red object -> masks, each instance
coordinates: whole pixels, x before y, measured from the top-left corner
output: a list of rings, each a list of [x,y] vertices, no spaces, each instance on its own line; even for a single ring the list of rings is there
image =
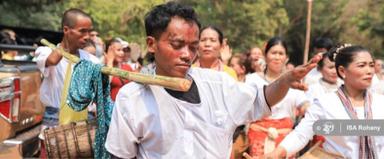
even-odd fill
[[[9,118],[10,116],[10,110],[11,104],[10,100],[5,100],[7,101],[0,102],[0,112],[3,116],[4,114],[4,117]]]
[[[318,142],[321,142],[320,146],[322,149],[323,145],[323,142],[324,144],[325,140],[324,136],[314,135],[313,139],[311,143],[313,145],[314,145]]]
[[[16,92],[20,91],[20,79],[19,78],[15,78],[13,81],[14,85],[14,92]]]
[[[17,121],[18,119],[18,112],[20,105],[20,79],[18,78],[11,78],[9,79],[13,81],[11,83],[7,82],[2,83],[2,87],[0,88],[0,92],[2,92],[2,98],[4,98],[0,103],[0,114],[11,122]],[[13,96],[8,97],[6,97],[10,95],[13,94]],[[9,80],[4,80],[7,81]]]
[[[39,155],[40,159],[47,159],[47,152],[46,152],[44,140],[40,140],[40,147],[41,145],[40,153],[40,157]]]
[[[249,153],[252,157],[260,157],[264,155],[264,144],[265,140],[268,136],[267,132],[266,132],[259,130],[255,130],[251,128],[253,126],[250,126],[250,128],[248,132],[248,141],[250,146]],[[293,121],[288,117],[281,119],[264,119],[250,123],[252,124],[256,124],[267,129],[271,127],[278,129],[293,128]],[[279,144],[284,138],[287,134],[280,134],[280,132],[278,136],[275,140],[275,144],[276,143],[275,147],[279,145]]]
[[[120,88],[125,84],[129,83],[131,81],[118,77],[113,77],[110,83],[111,91],[111,97],[114,102],[116,98],[116,96]],[[133,71],[133,69],[127,64],[121,64],[120,69],[127,71]]]

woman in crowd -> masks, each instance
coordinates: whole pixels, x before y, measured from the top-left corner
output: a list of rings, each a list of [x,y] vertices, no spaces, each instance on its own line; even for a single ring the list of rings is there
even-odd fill
[[[292,129],[294,125],[294,121],[296,116],[296,109],[304,107],[308,102],[303,91],[293,89],[289,89],[287,95],[279,103],[272,107],[272,112],[271,116],[266,117],[261,120],[255,121],[250,124],[248,132],[248,140],[250,145],[249,154],[254,157],[259,157],[267,153],[272,151]],[[267,85],[277,79],[283,73],[285,65],[288,60],[287,47],[282,38],[279,37],[275,37],[270,39],[267,43],[265,52],[266,67],[263,74],[255,73],[247,76],[246,83],[260,87]]]
[[[114,38],[109,41],[108,42],[106,46],[107,50],[107,52],[105,55],[104,62],[106,66],[119,68],[128,71],[132,71],[132,69],[128,64],[124,64],[124,56],[123,46],[120,39]],[[120,88],[125,84],[129,82],[129,81],[120,77],[110,76],[111,96],[112,100],[115,101],[116,96]]]
[[[247,53],[248,59],[250,62],[251,60],[251,64],[252,72],[251,73],[255,72],[262,73],[265,68],[265,60],[261,49],[260,48],[255,46],[250,49],[248,55]]]
[[[239,82],[245,82],[245,77],[247,72],[246,69],[246,65],[250,65],[247,60],[248,59],[242,58],[241,54],[236,54],[232,56],[229,61],[229,65],[236,73]]]
[[[197,61],[195,62],[194,66],[203,68],[207,68],[225,72],[237,80],[237,76],[235,71],[231,68],[226,65],[225,64],[225,63],[221,61],[220,56],[220,52],[223,47],[227,47],[226,44],[223,39],[223,35],[222,31],[217,28],[213,26],[208,26],[206,27],[205,27],[200,30],[199,53],[199,57]]]
[[[372,78],[374,73],[374,63],[370,52],[366,49],[360,46],[344,45],[330,50],[329,56],[335,60],[335,66],[337,71],[337,75],[344,80],[344,85],[340,86],[337,91],[326,94],[316,98],[315,101],[308,110],[298,126],[285,138],[274,152],[267,155],[268,157],[277,158],[285,156],[292,156],[306,145],[308,141],[314,136],[313,127],[314,121],[325,119],[384,119],[384,107],[381,105],[384,101],[384,96],[370,92],[369,88],[372,82]],[[345,158],[357,159],[368,158],[379,158],[384,156],[384,137],[380,136],[325,136],[325,141],[322,146],[326,151],[340,154]]]
[[[308,91],[306,91],[306,94],[308,98],[312,100],[313,99],[324,94],[332,92],[335,92],[341,84],[341,83],[342,82],[338,81],[338,78],[335,67],[335,62],[331,60],[329,56],[323,56],[321,61],[319,61],[317,68],[317,70],[321,73],[322,77],[315,83],[309,86]]]

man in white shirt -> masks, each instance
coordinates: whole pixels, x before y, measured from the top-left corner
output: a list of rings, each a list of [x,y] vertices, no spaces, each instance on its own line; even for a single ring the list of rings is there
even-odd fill
[[[236,127],[260,118],[270,113],[269,105],[274,105],[284,97],[290,87],[303,89],[306,87],[300,81],[310,69],[316,66],[319,56],[307,65],[298,67],[294,70],[284,75],[273,83],[261,89],[237,82],[225,73],[199,68],[191,68],[191,64],[196,56],[199,40],[199,30],[200,26],[193,9],[173,2],[168,3],[157,6],[146,15],[145,22],[147,37],[148,52],[154,53],[156,65],[156,74],[166,76],[185,78],[192,80],[192,87],[186,92],[180,92],[167,89],[159,86],[145,85],[133,82],[122,87],[118,93],[113,112],[109,131],[107,136],[106,147],[114,158],[217,158],[229,158],[232,144],[232,136]]]
[[[40,47],[36,49],[37,61],[37,65],[44,78],[40,88],[40,99],[46,108],[43,120],[43,128],[56,126],[58,125],[61,97],[67,68],[69,61],[63,57],[60,53],[47,47]],[[84,12],[78,9],[69,9],[64,14],[62,20],[63,33],[64,33],[62,41],[57,46],[82,59],[86,59],[98,64],[98,59],[94,56],[81,49],[89,38],[89,33],[93,28],[91,17]],[[42,135],[39,136],[43,139]]]

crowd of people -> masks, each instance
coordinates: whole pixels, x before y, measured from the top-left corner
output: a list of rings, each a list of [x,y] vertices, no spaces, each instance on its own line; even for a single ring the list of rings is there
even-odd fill
[[[251,46],[249,50],[234,54],[223,31],[211,24],[206,24],[202,28],[193,8],[173,2],[169,2],[154,7],[145,17],[145,23],[147,51],[146,65],[140,60],[131,56],[133,50],[137,55],[137,44],[129,43],[118,37],[104,41],[94,29],[91,16],[79,9],[68,9],[63,16],[62,23],[63,39],[57,46],[78,57],[105,66],[119,68],[123,70],[188,79],[192,81],[191,88],[186,92],[177,91],[154,85],[147,85],[112,76],[109,77],[111,98],[114,104],[110,126],[105,145],[110,158],[242,158],[244,151],[255,159],[267,157],[274,158],[295,157],[308,145],[321,141],[324,151],[341,155],[345,158],[382,158],[384,154],[384,136],[317,136],[312,129],[314,122],[323,119],[384,119],[384,108],[380,107],[380,103],[384,103],[384,77],[382,67],[384,61],[373,57],[371,52],[362,46],[346,44],[337,45],[329,38],[321,37],[314,40],[313,57],[308,64],[296,66],[289,62],[289,51],[284,38],[278,36],[270,38],[263,47]],[[66,107],[65,98],[66,83],[74,66],[58,52],[47,47],[40,47],[35,51],[37,64],[44,78],[40,91],[41,95],[40,99],[46,108],[43,122],[44,128],[88,119],[87,114],[97,118],[96,112],[97,103],[91,103],[87,110],[72,113],[62,118],[62,110]],[[12,36],[8,30],[0,35],[8,37],[7,43],[12,43]],[[3,59],[8,59],[12,53],[3,53]],[[43,146],[42,157],[46,157]]]

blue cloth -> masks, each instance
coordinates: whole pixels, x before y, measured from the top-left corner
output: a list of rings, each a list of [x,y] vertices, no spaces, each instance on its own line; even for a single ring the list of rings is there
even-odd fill
[[[108,75],[103,75],[101,72],[102,65],[98,64],[93,64],[91,61],[82,60],[74,66],[74,68],[68,94],[67,101],[69,106],[76,111],[80,111],[86,109],[91,102],[95,102],[97,106],[97,121],[98,125],[95,137],[94,152],[94,157],[97,159],[107,159],[111,157],[105,148],[105,143],[111,119],[112,112],[113,108],[113,103],[110,96],[110,90],[109,79]]]
[[[45,108],[45,112],[44,112],[42,124],[48,127],[53,127],[58,125],[59,121],[58,116],[59,118],[59,109],[55,107],[47,106]]]

